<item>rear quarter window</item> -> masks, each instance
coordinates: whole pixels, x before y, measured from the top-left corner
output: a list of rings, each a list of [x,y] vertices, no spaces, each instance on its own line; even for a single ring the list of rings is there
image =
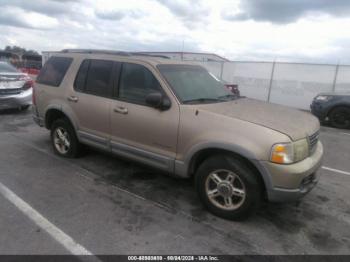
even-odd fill
[[[49,58],[49,59],[41,70],[40,73],[37,78],[36,82],[42,84],[58,87],[61,83],[67,71],[73,60],[72,58],[64,57],[56,57],[54,56]]]

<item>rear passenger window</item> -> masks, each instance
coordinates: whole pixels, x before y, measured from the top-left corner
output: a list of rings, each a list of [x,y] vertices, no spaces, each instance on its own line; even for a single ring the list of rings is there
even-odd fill
[[[85,92],[100,96],[111,96],[112,91],[111,78],[113,67],[113,61],[97,60],[90,60],[90,65],[89,67],[86,81]]]
[[[79,91],[83,91],[85,87],[86,78],[89,66],[89,60],[84,60],[80,67],[74,83],[74,89],[75,89]]]
[[[119,88],[119,98],[128,101],[141,104],[145,104],[145,99],[148,94],[155,92],[161,92],[161,88],[159,83],[152,73],[145,67],[141,65],[136,64],[124,63],[122,69],[122,71]]]
[[[73,60],[72,58],[64,57],[56,57],[54,56],[49,58],[49,59],[41,70],[36,80],[37,83],[58,87],[61,83],[69,67]]]

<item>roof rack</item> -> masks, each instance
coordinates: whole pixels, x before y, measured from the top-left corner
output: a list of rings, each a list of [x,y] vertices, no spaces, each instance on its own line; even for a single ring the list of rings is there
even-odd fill
[[[131,55],[144,56],[151,57],[155,57],[167,59],[169,59],[171,58],[165,55],[161,55],[151,54],[140,52],[132,52]]]
[[[138,56],[157,57],[157,58],[170,59],[169,57],[164,55],[150,54],[142,52],[131,52],[119,51],[109,50],[91,49],[64,49],[60,52],[67,53],[79,53],[98,54],[108,54],[126,56],[134,56],[132,55]]]
[[[116,55],[127,56],[131,56],[132,54],[128,52],[122,51],[107,50],[91,49],[64,49],[60,52],[67,53],[80,53],[97,54],[109,54]]]

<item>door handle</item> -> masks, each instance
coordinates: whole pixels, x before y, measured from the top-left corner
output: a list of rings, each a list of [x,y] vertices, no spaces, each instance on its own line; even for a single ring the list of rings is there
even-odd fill
[[[78,102],[78,97],[74,96],[70,96],[66,98],[68,99],[66,100],[73,102]]]
[[[116,107],[115,109],[114,107],[114,112],[123,114],[127,114],[128,113],[128,109],[124,107]]]

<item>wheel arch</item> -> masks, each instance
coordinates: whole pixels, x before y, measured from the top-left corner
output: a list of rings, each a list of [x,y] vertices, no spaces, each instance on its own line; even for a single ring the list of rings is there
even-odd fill
[[[254,154],[243,148],[234,146],[230,146],[225,144],[215,144],[217,145],[205,146],[207,147],[202,146],[196,150],[193,150],[190,156],[186,160],[182,169],[185,174],[182,174],[182,176],[189,177],[193,177],[196,170],[203,161],[209,157],[214,155],[221,154],[227,154],[239,159],[244,162],[246,166],[250,168],[257,176],[263,187],[264,193],[272,187],[272,183],[270,177],[267,172],[265,168],[259,162]]]
[[[66,118],[71,124],[74,128],[76,131],[76,126],[75,124],[66,112],[59,107],[54,107],[54,106],[47,109],[45,115],[45,127],[50,130],[52,125],[54,121],[60,118]]]
[[[327,111],[327,112],[326,116],[329,117],[332,111],[336,109],[337,108],[341,107],[345,107],[350,109],[350,104],[344,103],[338,103],[340,104],[336,104],[330,107]]]

